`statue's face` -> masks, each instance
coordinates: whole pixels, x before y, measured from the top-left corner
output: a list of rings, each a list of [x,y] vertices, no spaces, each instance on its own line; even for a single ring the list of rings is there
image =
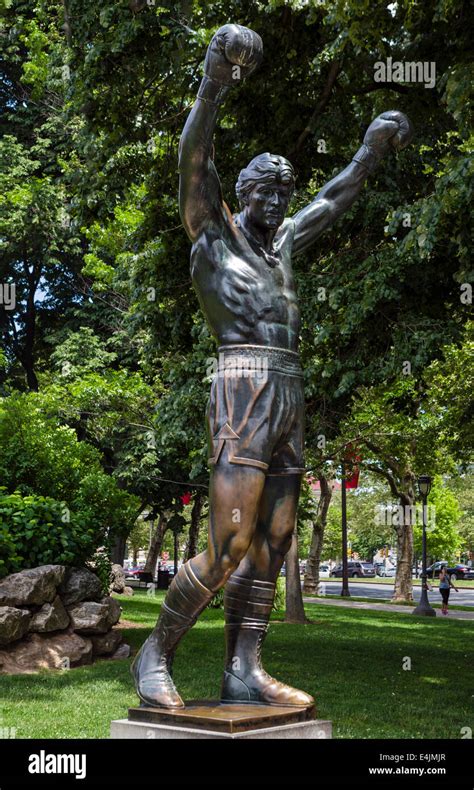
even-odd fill
[[[283,222],[291,196],[291,192],[288,185],[281,184],[275,181],[269,184],[258,183],[254,186],[249,196],[246,208],[246,212],[251,222],[261,228],[267,230],[276,230]]]

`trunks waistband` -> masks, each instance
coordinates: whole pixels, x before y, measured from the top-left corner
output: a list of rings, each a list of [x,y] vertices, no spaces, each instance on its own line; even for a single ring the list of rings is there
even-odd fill
[[[246,371],[250,374],[254,372],[258,375],[262,375],[268,370],[302,378],[303,372],[298,352],[276,347],[243,344],[219,346],[218,372],[225,373],[231,376],[234,370],[238,375],[239,370]]]

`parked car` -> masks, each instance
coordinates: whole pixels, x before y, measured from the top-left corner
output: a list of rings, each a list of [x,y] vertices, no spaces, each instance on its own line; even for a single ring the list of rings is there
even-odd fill
[[[324,564],[320,564],[319,571],[319,577],[322,578],[329,578],[330,574],[329,565]]]
[[[143,569],[139,567],[133,567],[125,571],[125,577],[127,578],[138,577],[138,575]]]
[[[436,577],[439,573],[442,567],[447,567],[447,571],[450,577],[453,582],[459,579],[474,579],[474,569],[470,568],[464,564],[455,564],[451,565],[446,561],[439,561],[434,563],[427,568],[427,573],[428,577]]]
[[[375,563],[376,574],[381,577],[396,577],[396,566],[387,566],[383,563]]]
[[[348,575],[351,577],[375,577],[376,573],[374,565],[371,563],[355,561],[348,561]],[[333,577],[342,577],[343,573],[342,568],[342,564],[340,564],[331,571],[330,576]]]

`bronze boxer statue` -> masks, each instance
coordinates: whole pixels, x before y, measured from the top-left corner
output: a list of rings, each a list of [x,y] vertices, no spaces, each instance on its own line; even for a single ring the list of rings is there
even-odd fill
[[[265,153],[255,157],[239,175],[236,190],[241,212],[233,217],[224,199],[212,156],[213,136],[219,108],[229,90],[258,67],[262,57],[262,41],[254,31],[229,23],[218,30],[208,47],[201,86],[181,137],[179,154],[181,218],[192,244],[191,269],[193,283],[210,327],[219,342],[220,368],[212,383],[207,419],[209,440],[210,490],[209,542],[206,550],[183,565],[171,584],[157,624],[134,661],[132,670],[140,700],[147,705],[168,708],[184,707],[171,677],[171,663],[177,644],[223,584],[226,627],[227,653],[221,696],[223,702],[305,706],[314,702],[311,696],[271,678],[261,667],[261,646],[267,630],[279,572],[292,539],[303,469],[304,398],[302,373],[298,353],[300,319],[292,272],[292,257],[306,249],[353,204],[368,176],[387,152],[407,146],[412,134],[408,118],[398,111],[385,112],[372,123],[351,163],[322,189],[313,201],[291,218],[284,219],[294,187],[294,170],[284,157]],[[229,375],[228,359],[235,362],[240,375]]]

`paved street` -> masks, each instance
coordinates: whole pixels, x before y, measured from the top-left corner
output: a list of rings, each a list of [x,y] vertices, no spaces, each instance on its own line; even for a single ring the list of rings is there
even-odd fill
[[[378,599],[383,598],[390,599],[393,592],[393,584],[366,584],[349,579],[349,590],[353,596]],[[453,590],[451,591],[450,600],[451,605],[474,606],[474,588],[472,589],[460,589],[458,593]],[[341,587],[341,580],[325,579],[321,579],[321,583],[324,583],[326,588],[325,592],[329,595],[339,594]],[[441,597],[437,587],[434,587],[432,591],[428,593],[430,602],[437,603],[441,602]],[[419,600],[422,588],[414,586],[414,596],[415,600]]]
[[[328,598],[316,598],[304,597],[304,603],[315,603],[325,605],[348,608],[374,611],[397,612],[402,614],[411,615],[413,612],[413,608],[409,606],[377,602],[377,598],[370,602],[366,602],[354,601],[350,598],[340,599]],[[448,615],[450,619],[461,620],[474,620],[474,607],[471,611],[460,611],[451,609]],[[438,609],[436,617],[443,617]]]

